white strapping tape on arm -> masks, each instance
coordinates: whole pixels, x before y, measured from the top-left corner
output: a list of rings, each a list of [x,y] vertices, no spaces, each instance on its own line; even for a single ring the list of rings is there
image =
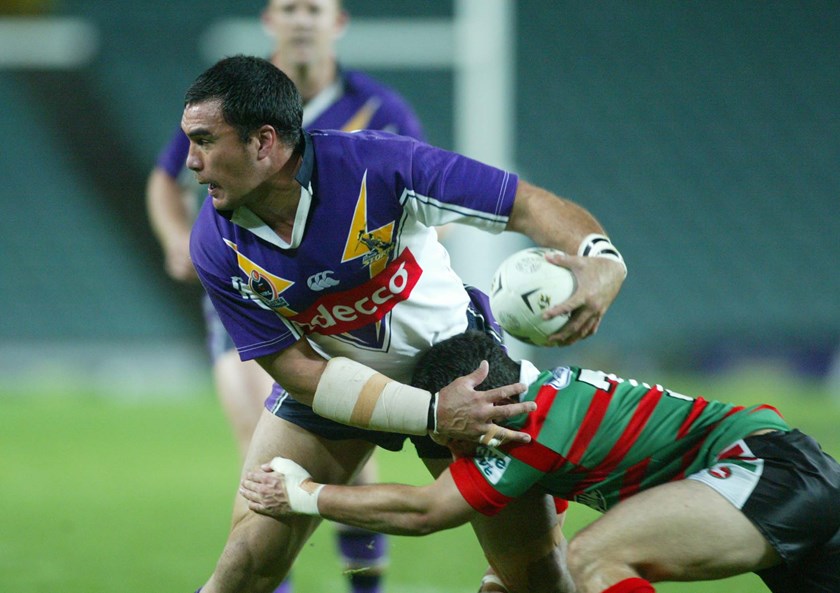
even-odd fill
[[[593,233],[584,238],[579,246],[577,255],[589,257],[600,257],[612,260],[617,262],[624,267],[625,277],[627,272],[627,267],[622,255],[612,243],[609,238],[601,234]]]
[[[364,365],[343,357],[336,357],[329,361],[320,379],[314,396],[312,408],[317,414],[344,424],[367,429],[421,435],[427,434],[429,407],[432,397],[429,392],[397,382]]]

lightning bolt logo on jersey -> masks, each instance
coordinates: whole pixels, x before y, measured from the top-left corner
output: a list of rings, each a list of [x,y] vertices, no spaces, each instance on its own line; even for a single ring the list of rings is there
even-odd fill
[[[393,250],[394,246],[392,242],[394,227],[393,221],[373,230],[368,229],[367,212],[367,171],[365,171],[343,254],[342,263],[361,257],[362,264],[370,268],[371,278],[382,271],[386,265],[388,256]]]
[[[407,380],[417,355],[435,341],[465,330],[469,299],[459,278],[452,272],[446,252],[437,241],[433,226],[459,221],[499,232],[504,231],[516,188],[516,176],[409,138],[381,132],[344,133],[331,131],[307,133],[302,162],[296,178],[302,189],[290,241],[283,240],[250,211],[216,212],[209,200],[203,205],[193,229],[190,250],[200,278],[243,360],[280,351],[304,336],[330,356],[349,356],[399,380]]]

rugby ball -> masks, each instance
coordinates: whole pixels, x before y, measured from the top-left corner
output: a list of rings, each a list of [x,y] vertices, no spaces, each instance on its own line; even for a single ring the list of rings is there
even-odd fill
[[[558,316],[548,320],[542,319],[542,312],[568,299],[576,289],[576,279],[569,269],[549,263],[544,257],[547,252],[556,251],[546,248],[529,248],[517,252],[505,259],[498,267],[493,277],[490,292],[490,307],[502,328],[513,337],[523,342],[539,346],[549,345],[548,337],[559,331],[568,320],[568,316]]]

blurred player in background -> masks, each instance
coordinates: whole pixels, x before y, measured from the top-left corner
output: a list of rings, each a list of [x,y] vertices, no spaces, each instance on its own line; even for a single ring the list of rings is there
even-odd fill
[[[489,362],[490,373],[482,386],[488,389],[518,380],[531,386],[522,399],[536,401],[538,412],[503,423],[531,433],[533,441],[490,449],[464,443],[452,447],[459,457],[432,485],[420,487],[393,485],[346,487],[312,483],[305,469],[287,460],[279,459],[246,476],[241,489],[254,511],[281,518],[295,512],[316,515],[390,533],[420,535],[460,525],[479,513],[493,514],[536,485],[553,494],[583,503],[605,514],[575,536],[568,547],[568,565],[578,593],[654,593],[652,582],[710,580],[754,571],[774,593],[832,593],[840,591],[840,467],[811,437],[790,428],[774,408],[764,405],[745,407],[685,396],[656,385],[652,387],[598,371],[565,366],[541,372],[527,362],[514,363],[495,341],[478,332],[468,332],[433,346],[419,362],[412,384],[432,391],[469,372],[483,359]]]
[[[361,72],[342,69],[337,61],[335,45],[350,20],[340,0],[270,0],[262,14],[263,25],[277,42],[270,61],[288,75],[298,88],[304,101],[303,124],[305,128],[352,130],[379,129],[423,139],[421,125],[408,103],[394,91]],[[189,256],[189,235],[199,200],[205,199],[185,165],[190,141],[179,128],[161,154],[148,180],[147,205],[152,226],[164,252],[167,273],[178,282],[197,282],[197,277]],[[222,406],[233,428],[240,453],[244,456],[262,409],[273,383],[271,377],[253,361],[242,362],[212,306],[205,298],[204,308],[215,386]],[[354,593],[373,593],[379,590],[381,572],[387,559],[386,541],[382,535],[338,526],[339,545]],[[371,460],[359,478],[362,482],[375,480],[375,466]]]

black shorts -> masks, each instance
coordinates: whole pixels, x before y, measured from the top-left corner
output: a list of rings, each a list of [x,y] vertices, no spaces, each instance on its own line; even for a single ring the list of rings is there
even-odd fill
[[[451,459],[451,453],[449,449],[434,442],[430,437],[368,430],[345,425],[317,415],[310,407],[297,401],[280,386],[275,384],[272,392],[265,403],[265,407],[273,414],[327,440],[339,440],[354,439],[367,441],[391,451],[401,451],[406,438],[412,442],[419,457],[426,459]],[[465,286],[471,301],[466,313],[467,321],[467,328],[483,331],[491,335],[501,343],[503,333],[491,313],[487,296],[473,287]]]
[[[797,430],[789,432],[776,432],[745,438],[744,441],[754,457],[763,461],[763,469],[756,485],[740,509],[758,528],[783,559],[783,564],[756,573],[774,593],[840,593],[840,465],[829,455],[823,452],[815,440]]]

